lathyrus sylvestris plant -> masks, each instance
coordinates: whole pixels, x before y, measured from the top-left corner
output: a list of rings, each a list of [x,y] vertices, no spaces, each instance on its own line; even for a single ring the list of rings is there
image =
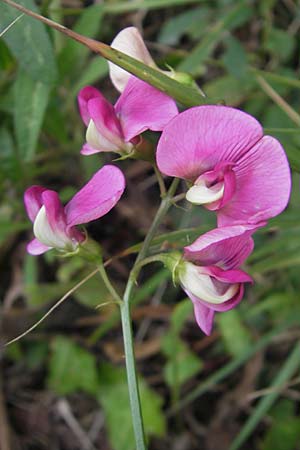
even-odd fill
[[[101,168],[85,186],[63,207],[56,192],[37,186],[29,187],[25,194],[25,206],[33,227],[34,240],[28,245],[28,252],[37,255],[55,248],[59,253],[74,257],[78,254],[96,266],[114,299],[120,306],[132,418],[137,450],[146,450],[146,445],[135,365],[130,312],[130,304],[139,272],[144,265],[156,261],[162,261],[170,269],[174,282],[180,284],[193,303],[196,321],[205,334],[211,334],[214,314],[237,307],[243,297],[245,283],[251,283],[252,279],[241,267],[254,248],[252,233],[265,225],[268,219],[280,213],[288,203],[291,185],[290,170],[283,148],[276,139],[263,135],[262,127],[255,118],[237,109],[217,104],[214,100],[205,98],[191,81],[189,76],[159,70],[150,55],[138,31],[132,27],[124,30],[114,39],[112,47],[77,34],[8,0],[3,1],[57,29],[99,53],[110,61],[111,78],[121,95],[115,106],[111,105],[98,90],[90,86],[83,88],[78,97],[81,116],[87,128],[86,141],[81,153],[85,155],[97,152],[114,152],[131,157],[141,141],[141,135],[145,130],[162,131],[157,147],[155,168],[161,190],[161,203],[130,272],[124,294],[119,294],[112,284],[105,270],[100,249],[91,253],[88,235],[77,226],[101,217],[116,205],[124,191],[125,181],[120,169],[110,164]],[[200,236],[181,253],[169,251],[148,256],[150,245],[163,219],[176,200],[185,197],[188,201],[216,212],[218,227]],[[187,192],[176,196],[180,178],[187,181]],[[162,175],[173,177],[168,190],[165,189]],[[179,114],[175,101],[189,108]]]

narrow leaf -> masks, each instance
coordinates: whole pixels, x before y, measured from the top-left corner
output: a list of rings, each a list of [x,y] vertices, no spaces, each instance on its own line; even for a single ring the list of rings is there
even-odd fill
[[[281,391],[281,386],[285,384],[300,366],[300,344],[297,343],[271,384],[272,392],[261,399],[255,408],[248,420],[242,428],[232,444],[229,450],[238,450],[252,433],[256,427],[279,396]]]
[[[19,154],[20,158],[28,161],[32,160],[34,155],[39,134],[48,102],[50,90],[50,86],[40,81],[35,81],[28,76],[25,72],[20,71],[15,84],[15,92],[14,125]]]
[[[44,23],[86,46],[91,50],[99,54],[108,60],[123,68],[125,70],[150,84],[163,92],[165,92],[179,102],[188,107],[207,103],[211,104],[216,102],[216,100],[205,98],[197,88],[193,85],[185,85],[171,78],[160,71],[148,66],[137,60],[105,44],[83,36],[57,23],[23,7],[12,0],[2,0],[6,3]]]
[[[37,81],[51,84],[55,82],[57,75],[57,70],[52,45],[48,34],[44,25],[28,17],[22,17],[22,19],[17,21],[3,36],[4,40],[22,68],[32,78]],[[9,6],[1,2],[0,7],[0,23],[1,29],[8,27],[20,14]],[[20,0],[20,3],[33,11],[38,11],[33,0]]]
[[[177,67],[178,70],[183,71],[187,71],[193,74],[197,73],[198,68],[206,59],[212,52],[222,37],[225,30],[228,31],[236,22],[240,15],[244,13],[247,9],[247,1],[241,1],[220,20],[213,26],[212,26],[210,30],[184,61]]]

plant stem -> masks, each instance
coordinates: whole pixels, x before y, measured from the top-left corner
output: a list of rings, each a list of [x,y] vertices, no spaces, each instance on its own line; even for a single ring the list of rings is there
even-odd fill
[[[162,176],[155,163],[154,168],[154,169],[157,179],[159,185],[161,198],[163,198],[166,194],[166,189],[164,181]]]
[[[103,280],[105,285],[109,292],[112,296],[116,302],[120,304],[123,303],[121,298],[110,281],[107,275],[106,270],[103,263],[98,265],[98,270]]]
[[[123,301],[121,305],[121,315],[126,365],[127,377],[131,410],[136,446],[137,450],[146,450],[146,444],[140,399],[138,385],[133,345],[132,326],[130,312],[130,302],[132,293],[139,271],[137,268],[138,263],[145,257],[157,229],[172,203],[172,199],[178,185],[179,179],[174,179],[166,195],[163,199],[151,226],[146,236],[141,249],[131,270],[124,294]]]

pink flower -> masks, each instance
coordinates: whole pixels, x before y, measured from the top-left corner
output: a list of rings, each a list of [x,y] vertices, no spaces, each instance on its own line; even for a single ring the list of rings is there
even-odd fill
[[[212,230],[199,237],[193,244],[184,248],[184,261],[179,264],[178,273],[179,279],[182,286],[186,293],[193,302],[196,321],[205,334],[209,335],[211,332],[213,321],[215,311],[226,311],[235,307],[242,299],[244,292],[244,283],[252,282],[251,276],[239,269],[239,268],[252,251],[254,245],[251,235],[257,227],[249,225],[246,226],[236,225]]]
[[[224,106],[214,106],[210,105],[191,108],[178,115],[165,127],[159,142],[157,152],[157,163],[160,170],[167,175],[187,179],[192,185],[186,195],[187,200],[195,204],[202,204],[208,209],[217,211],[218,226],[248,223],[260,223],[280,213],[286,206],[289,199],[291,184],[290,170],[284,150],[276,139],[270,136],[263,136],[263,129],[256,119],[240,110]]]
[[[146,47],[142,37],[139,31],[136,27],[127,27],[119,32],[111,43],[111,47],[120,51],[138,60],[151,67],[158,69]],[[131,74],[113,63],[109,62],[109,67],[110,77],[112,82],[115,87],[119,92],[123,92],[128,81],[131,76]]]
[[[165,94],[161,92],[144,82],[132,76],[127,84],[125,89],[114,106],[109,103],[98,90],[90,86],[83,88],[80,92],[78,98],[79,107],[82,118],[87,127],[86,138],[87,143],[82,148],[81,153],[87,155],[99,152],[107,151],[111,151],[119,153],[130,153],[139,141],[138,136],[148,129],[155,131],[161,131],[165,126],[178,112],[175,101]]]
[[[100,169],[82,189],[63,207],[56,191],[48,190],[40,186],[33,186],[27,189],[24,195],[24,201],[27,213],[30,219],[33,223],[33,230],[35,237],[27,246],[27,251],[33,255],[38,255],[43,253],[52,248],[65,252],[71,252],[76,250],[79,244],[85,240],[85,235],[75,227],[76,225],[83,224],[99,218],[106,214],[113,208],[120,198],[125,188],[125,180],[121,171],[116,166],[108,165]]]

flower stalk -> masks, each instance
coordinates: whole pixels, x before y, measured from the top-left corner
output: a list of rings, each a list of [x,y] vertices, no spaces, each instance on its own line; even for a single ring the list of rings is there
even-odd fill
[[[172,199],[179,183],[179,179],[174,179],[170,187],[166,196],[162,199],[161,204],[147,234],[141,249],[131,270],[121,305],[121,316],[125,354],[127,377],[130,401],[131,412],[133,423],[136,445],[137,450],[146,450],[146,441],[145,437],[142,412],[139,392],[135,361],[133,344],[132,325],[130,313],[130,303],[134,286],[141,268],[140,262],[146,255],[157,230],[172,203]]]

